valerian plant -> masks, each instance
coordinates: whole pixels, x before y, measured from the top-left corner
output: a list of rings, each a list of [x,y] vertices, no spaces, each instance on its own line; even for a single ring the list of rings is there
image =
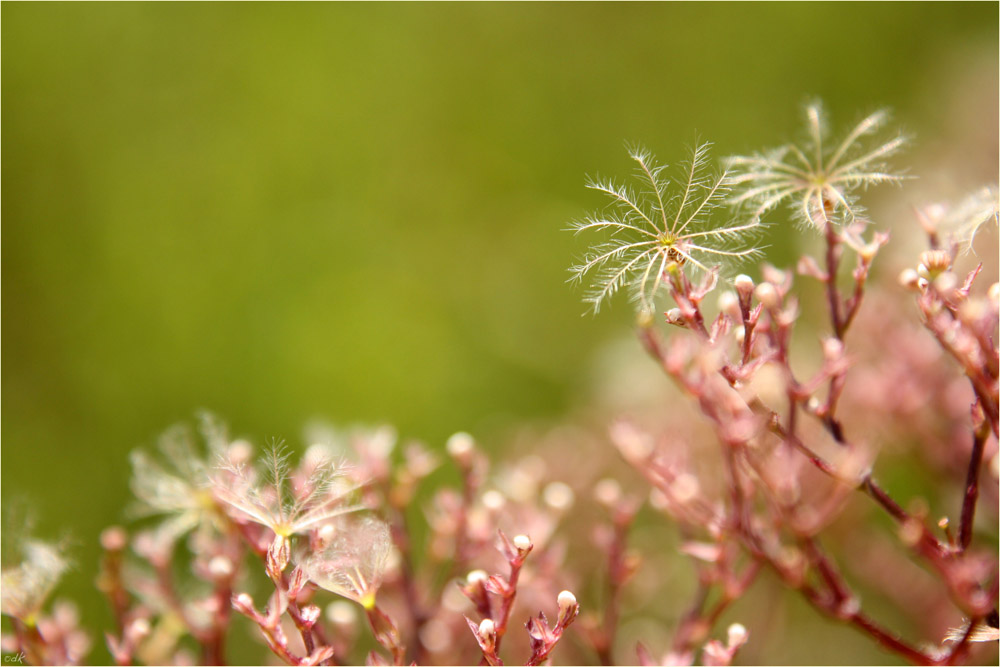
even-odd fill
[[[916,664],[953,664],[969,659],[972,642],[997,640],[997,578],[996,541],[974,548],[974,522],[985,451],[996,452],[998,388],[997,322],[1000,293],[997,283],[976,294],[981,264],[963,278],[955,273],[956,255],[986,221],[996,220],[995,188],[985,188],[951,212],[940,208],[920,215],[931,249],[920,256],[920,267],[903,273],[901,283],[916,292],[919,319],[964,373],[972,390],[966,432],[964,490],[955,534],[947,517],[928,525],[926,511],[900,501],[876,480],[873,445],[850,428],[840,408],[852,360],[845,340],[860,311],[872,263],[889,236],[879,230],[864,238],[868,227],[857,193],[869,185],[899,182],[902,176],[883,161],[905,144],[901,134],[870,148],[861,143],[884,125],[887,115],[880,111],[862,120],[839,144],[829,145],[820,107],[807,106],[810,142],[804,149],[794,145],[749,157],[730,158],[733,216],[749,216],[719,229],[744,229],[782,202],[792,203],[793,219],[821,232],[826,245],[823,261],[803,255],[797,272],[824,284],[830,325],[818,369],[805,378],[792,362],[792,336],[800,314],[791,272],[763,265],[761,283],[741,274],[719,298],[719,313],[711,320],[703,302],[716,281],[691,282],[683,261],[661,263],[639,282],[643,293],[653,293],[649,280],[665,288],[677,305],[665,313],[664,322],[687,331],[665,338],[648,317],[640,317],[639,335],[646,349],[693,400],[719,440],[724,492],[717,498],[706,492],[713,480],[701,480],[675,451],[685,443],[652,435],[624,420],[613,427],[610,434],[624,457],[653,485],[657,506],[681,525],[688,540],[682,550],[694,560],[700,584],[694,601],[681,620],[671,651],[659,661],[642,649],[642,664],[688,664],[706,630],[753,585],[760,571],[766,568],[823,614],[853,626],[887,650]],[[843,567],[825,544],[824,532],[841,514],[854,492],[864,494],[896,524],[900,545],[933,572],[964,622],[934,638],[910,642],[869,615]],[[849,292],[842,294],[839,268],[846,251],[856,255]],[[601,262],[626,244],[613,241],[610,251],[598,245],[592,262]],[[599,298],[612,292],[618,272],[597,282]],[[631,226],[620,220],[586,222],[581,228]],[[706,665],[719,654],[719,645],[701,652]],[[611,190],[621,201],[632,202],[626,190]],[[893,345],[891,332],[883,331],[885,344]]]
[[[997,186],[982,187],[954,205],[917,203],[907,233],[926,235],[927,244],[890,285],[877,284],[871,268],[890,246],[887,226],[863,212],[865,188],[903,180],[890,160],[906,142],[900,133],[879,140],[889,116],[877,111],[831,143],[818,104],[806,107],[808,142],[713,164],[704,143],[672,172],[643,148],[628,151],[636,166],[633,182],[594,178],[587,183],[611,204],[571,225],[593,244],[572,273],[591,285],[585,299],[594,312],[625,289],[637,307],[639,343],[691,402],[665,401],[657,408],[664,430],[621,416],[601,434],[618,452],[605,458],[586,429],[562,426],[530,440],[530,452],[494,467],[471,434],[456,432],[437,452],[417,442],[401,443],[391,427],[345,431],[314,427],[304,453],[276,443],[259,453],[210,415],[201,415],[197,432],[177,426],[161,437],[156,452],[133,452],[131,524],[105,529],[97,583],[114,617],[102,640],[115,664],[227,664],[241,643],[282,664],[552,664],[728,665],[737,660],[787,662],[784,639],[767,641],[780,621],[753,605],[751,590],[776,584],[803,598],[824,619],[851,627],[894,658],[917,664],[995,663],[997,634],[998,324],[1000,297],[995,265],[969,262],[984,232],[997,224]],[[5,552],[2,578],[3,648],[33,664],[73,664],[84,661],[90,644],[70,603],[50,600],[69,565],[63,546],[26,538]],[[929,460],[942,484],[954,490],[928,500],[881,481],[888,468],[879,452]],[[659,514],[675,525],[693,587],[691,600],[661,594],[663,551],[637,546],[664,543]],[[822,251],[787,268],[751,263],[763,255],[764,224],[781,231],[796,228]],[[819,282],[825,319],[819,339],[802,316],[807,281]],[[429,477],[446,468],[456,483],[431,487]],[[862,520],[865,511],[884,515],[881,523]],[[653,621],[671,630],[649,632]]]

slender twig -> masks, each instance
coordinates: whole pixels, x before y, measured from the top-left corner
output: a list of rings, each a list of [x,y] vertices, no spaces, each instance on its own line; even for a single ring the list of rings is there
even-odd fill
[[[979,485],[978,481],[986,444],[989,434],[989,428],[977,428],[973,437],[973,446],[970,458],[966,480],[966,488],[961,513],[959,533],[959,549],[963,551],[968,548],[972,538],[974,516],[979,492]]]

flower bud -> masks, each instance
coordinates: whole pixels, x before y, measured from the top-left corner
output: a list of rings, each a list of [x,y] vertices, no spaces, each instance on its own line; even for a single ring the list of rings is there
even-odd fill
[[[916,270],[908,268],[902,271],[898,277],[898,281],[900,285],[908,289],[917,289],[920,277]]]
[[[446,449],[450,456],[460,463],[465,464],[470,463],[472,453],[474,449],[474,439],[470,434],[463,432],[459,432],[454,434],[447,440]]]
[[[485,584],[489,577],[488,573],[485,570],[477,569],[469,572],[466,577],[467,583],[472,585],[479,584]]]
[[[605,478],[597,482],[594,488],[594,497],[600,503],[608,507],[612,507],[620,500],[622,493],[621,487],[616,480],[609,478]]]
[[[744,274],[740,274],[734,279],[733,284],[740,296],[744,300],[748,300],[754,289],[754,282],[750,277]]]
[[[737,322],[742,320],[742,313],[740,309],[738,297],[735,293],[728,291],[721,293],[718,299],[718,309]]]
[[[833,337],[824,338],[822,345],[824,358],[828,362],[837,360],[842,357],[844,350],[844,344],[838,339]]]
[[[495,641],[496,633],[495,624],[493,620],[489,618],[485,618],[480,623],[478,631],[482,642],[488,647],[492,647]]]
[[[574,499],[574,491],[566,484],[559,481],[555,481],[548,484],[543,490],[542,497],[545,504],[550,508],[559,512],[567,510],[573,505]]]
[[[570,590],[562,590],[557,597],[557,602],[559,610],[557,620],[557,625],[564,628],[573,621],[579,612],[579,606],[575,596]]]
[[[339,628],[353,626],[357,619],[357,614],[355,610],[355,606],[345,600],[338,600],[326,606],[325,615],[328,621]]]
[[[779,297],[777,291],[773,285],[769,283],[762,283],[755,288],[755,295],[758,301],[767,309],[773,309],[777,307],[779,303]]]
[[[227,556],[218,555],[211,558],[208,564],[208,571],[213,578],[219,580],[223,580],[229,577],[233,574],[234,568],[232,561]]]
[[[137,639],[141,639],[149,634],[151,630],[151,626],[148,619],[140,617],[131,622],[128,631],[131,636]]]
[[[679,503],[686,503],[694,499],[700,493],[700,485],[698,479],[693,475],[689,473],[681,473],[670,483],[669,490]]]
[[[680,324],[683,322],[683,318],[682,313],[680,309],[675,307],[668,310],[665,314],[666,319],[668,323],[673,324]]]
[[[560,611],[565,610],[577,604],[577,600],[574,594],[568,590],[562,590],[557,597],[557,601]]]
[[[111,526],[100,533],[100,544],[104,550],[114,552],[123,550],[127,545],[127,534],[123,528],[119,526]]]
[[[482,503],[487,509],[496,511],[502,509],[506,504],[506,499],[503,494],[496,490],[489,490],[482,495]]]
[[[747,629],[741,623],[733,623],[727,630],[727,640],[728,648],[731,650],[743,645],[747,641],[748,635]]]
[[[235,609],[246,615],[253,616],[257,613],[254,608],[254,603],[252,598],[249,594],[244,592],[237,595],[233,598],[232,603]]]
[[[229,445],[226,451],[226,457],[228,461],[236,465],[249,462],[253,455],[253,447],[247,440],[236,440]]]
[[[513,545],[521,552],[529,550],[532,546],[532,542],[528,536],[523,534],[519,534],[512,539]]]

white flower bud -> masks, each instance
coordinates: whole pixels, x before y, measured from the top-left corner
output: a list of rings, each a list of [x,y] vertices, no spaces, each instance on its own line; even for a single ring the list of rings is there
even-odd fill
[[[695,498],[700,491],[700,485],[698,479],[693,475],[689,473],[680,473],[673,481],[670,485],[670,491],[679,503],[685,503]]]
[[[132,638],[136,639],[140,639],[148,636],[151,630],[151,626],[147,618],[136,618],[129,626],[128,631]]]
[[[577,600],[574,594],[568,590],[562,590],[557,597],[557,601],[560,612],[563,613],[573,607],[577,604]]]
[[[779,299],[777,291],[773,285],[769,283],[762,283],[755,288],[755,295],[758,301],[767,309],[775,309],[779,304]]]
[[[493,620],[489,618],[484,618],[479,625],[479,633],[481,637],[488,640],[492,638],[495,634],[495,624]]]
[[[524,551],[530,549],[532,545],[530,538],[527,535],[521,534],[514,537],[512,541],[513,545],[520,551]]]
[[[481,569],[477,569],[469,572],[466,577],[467,583],[471,584],[484,583],[488,580],[489,576],[487,572]]]
[[[228,557],[217,555],[210,559],[208,566],[208,570],[212,577],[218,579],[224,579],[232,575],[234,568],[232,561]]]
[[[733,284],[737,291],[744,299],[748,298],[754,289],[754,281],[748,276],[744,274],[740,274],[734,279]]]
[[[616,480],[610,478],[606,478],[597,482],[594,488],[594,497],[600,503],[606,506],[613,506],[620,500],[622,493],[621,487]]]
[[[840,340],[833,337],[827,337],[822,344],[824,358],[828,361],[834,361],[838,359],[843,355],[844,347],[843,343]]]
[[[556,511],[563,511],[567,510],[573,505],[574,499],[574,491],[566,484],[559,481],[550,482],[544,489],[542,495],[544,504]]]
[[[503,494],[496,490],[489,490],[482,495],[482,504],[488,509],[496,511],[502,509],[506,503],[506,499]]]
[[[466,461],[471,454],[474,448],[474,439],[470,434],[463,432],[459,432],[454,434],[447,440],[446,447],[447,452],[455,459],[461,461]]]
[[[670,309],[665,313],[666,319],[668,323],[677,324],[682,322],[682,314],[680,309],[675,307]]]
[[[325,615],[328,621],[336,626],[350,626],[355,623],[357,616],[354,605],[346,600],[338,600],[326,606]]]
[[[419,633],[419,638],[422,645],[429,651],[433,653],[445,653],[454,648],[454,641],[451,628],[447,623],[438,618],[433,618],[423,625]]]
[[[226,456],[229,461],[235,464],[246,463],[253,457],[253,447],[247,440],[236,440],[229,444],[226,452]]]
[[[920,276],[918,275],[917,271],[911,268],[907,268],[902,271],[899,276],[898,279],[899,284],[904,287],[910,289],[914,289],[918,288]]]
[[[739,301],[737,295],[729,291],[721,293],[718,299],[718,309],[734,320],[738,321],[742,321],[742,313],[739,306]]]
[[[748,635],[747,629],[741,623],[733,623],[727,630],[727,638],[728,648],[731,650],[743,645],[747,641]]]
[[[650,506],[654,509],[659,511],[663,511],[670,507],[670,503],[669,499],[661,490],[654,488],[650,490],[649,499]]]

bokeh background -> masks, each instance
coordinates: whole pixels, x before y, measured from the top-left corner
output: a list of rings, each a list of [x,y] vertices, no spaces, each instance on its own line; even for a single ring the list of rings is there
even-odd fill
[[[2,500],[26,499],[45,538],[70,533],[76,567],[59,590],[80,602],[84,619],[95,630],[110,618],[93,586],[100,529],[122,519],[129,495],[127,453],[200,408],[211,409],[256,443],[277,436],[299,445],[303,424],[318,416],[339,423],[386,421],[438,448],[450,433],[466,429],[501,457],[511,429],[526,422],[557,421],[594,401],[603,348],[630,335],[631,309],[623,299],[599,317],[585,316],[579,289],[564,283],[581,243],[564,231],[568,221],[604,203],[583,187],[585,174],[627,174],[626,141],[641,141],[669,162],[700,138],[713,140],[719,156],[772,146],[794,136],[806,98],[821,97],[841,128],[873,108],[888,106],[927,156],[962,140],[970,123],[996,128],[998,6],[994,3],[418,4],[121,4],[4,3],[2,10]],[[962,176],[996,168],[996,147],[953,163],[957,187],[976,187]],[[768,236],[775,262],[792,255],[790,236],[778,228]],[[969,100],[986,98],[988,114],[966,112]]]

